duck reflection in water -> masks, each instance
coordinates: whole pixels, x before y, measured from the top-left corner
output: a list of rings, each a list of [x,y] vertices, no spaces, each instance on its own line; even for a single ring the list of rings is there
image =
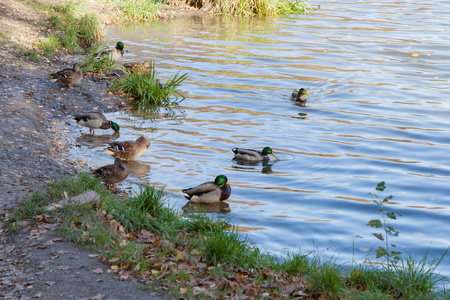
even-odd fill
[[[221,202],[205,204],[201,203],[195,203],[190,201],[185,204],[182,208],[183,211],[187,213],[228,213],[232,210],[231,209],[228,203],[221,201]]]
[[[103,147],[105,143],[112,142],[120,137],[120,133],[117,131],[112,134],[108,135],[109,134],[101,135],[87,135],[87,134],[77,137],[76,140],[79,144],[84,145],[89,147],[90,149],[99,147]]]
[[[141,178],[145,177],[149,172],[150,170],[150,166],[146,164],[137,161],[133,161],[127,162],[123,161],[123,165],[127,168],[128,172],[134,174],[136,177]]]
[[[251,161],[234,158],[233,160],[239,165],[237,165],[231,166],[235,169],[245,171],[250,170],[254,170],[258,169],[255,167],[258,167],[262,165],[263,168],[261,170],[262,173],[269,174],[273,172],[272,170],[272,166],[273,166],[275,162],[267,161],[269,160],[261,161]]]

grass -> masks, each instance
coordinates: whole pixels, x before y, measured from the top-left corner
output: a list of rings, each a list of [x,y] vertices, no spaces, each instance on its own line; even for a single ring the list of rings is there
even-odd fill
[[[84,61],[79,64],[81,70],[85,73],[90,72],[104,74],[111,70],[115,69],[115,63],[109,59],[108,55],[103,55],[98,58],[96,54],[102,49],[106,47],[103,43],[99,43],[101,44],[94,45],[90,48],[88,52]]]
[[[159,1],[145,0],[122,0],[119,5],[119,16],[120,20],[128,22],[132,22],[149,21],[157,18],[158,14],[159,5]]]
[[[436,269],[446,255],[447,251],[439,258],[429,258],[426,253],[420,260],[410,256],[389,268],[385,266],[363,263],[347,267],[331,261],[321,262],[319,258],[303,253],[291,253],[282,258],[273,257],[251,244],[247,236],[242,235],[226,221],[204,214],[183,214],[168,206],[166,193],[153,187],[144,186],[133,197],[119,197],[112,194],[95,178],[88,174],[81,174],[75,177],[65,177],[48,185],[47,190],[35,192],[24,200],[20,209],[8,217],[5,227],[12,231],[18,229],[22,220],[32,221],[37,226],[46,222],[61,224],[57,232],[66,238],[101,252],[104,261],[112,265],[111,270],[124,276],[135,277],[140,281],[167,291],[177,297],[196,297],[196,287],[202,287],[200,299],[214,296],[227,298],[243,294],[252,299],[262,294],[274,299],[291,298],[296,293],[302,293],[311,298],[336,299],[448,299],[450,295],[445,286],[447,279],[436,274]],[[59,209],[54,209],[54,203],[63,198],[80,194],[92,190],[100,195],[99,202],[82,204],[68,204]]]
[[[301,13],[311,8],[308,3],[302,0],[290,1],[292,0],[217,0],[213,0],[207,3],[212,5],[210,12],[223,15],[244,16],[274,16]],[[187,1],[185,0],[169,0],[167,4],[180,5],[188,3],[196,7],[200,8],[204,5],[204,1],[196,0]]]
[[[48,21],[44,24],[50,28],[50,34],[38,43],[33,45],[44,51],[44,55],[47,56],[56,52],[61,48],[66,50],[70,53],[77,53],[95,44],[100,42],[104,35],[103,28],[95,14],[91,13],[83,13],[81,5],[79,3],[68,1],[61,5],[46,5],[38,3],[29,3],[30,6],[38,13],[46,17]],[[40,26],[44,26],[43,22],[40,22]]]
[[[177,92],[177,89],[187,77],[187,74],[180,75],[180,72],[168,79],[166,83],[162,84],[159,82],[158,75],[152,61],[152,67],[150,71],[144,74],[136,73],[127,74],[114,82],[111,88],[114,91],[121,91],[129,95],[133,100],[133,104],[138,108],[150,108],[156,106],[168,106],[177,105],[185,98]]]

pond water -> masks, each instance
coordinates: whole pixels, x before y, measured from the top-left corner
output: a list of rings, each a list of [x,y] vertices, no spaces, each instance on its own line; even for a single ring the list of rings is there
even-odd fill
[[[179,89],[186,98],[170,117],[161,116],[154,121],[145,114],[131,111],[112,113],[107,116],[121,125],[120,140],[135,139],[143,133],[151,139],[150,149],[134,165],[136,176],[130,176],[121,186],[143,182],[165,188],[171,195],[170,204],[180,208],[187,203],[179,190],[213,179],[217,174],[226,174],[233,187],[228,202],[232,219],[261,249],[281,255],[290,250],[312,251],[344,263],[363,260],[367,256],[375,261],[374,250],[381,245],[370,233],[382,231],[365,226],[369,220],[382,217],[370,194],[379,181],[385,181],[387,188],[381,196],[395,195],[387,209],[403,216],[391,223],[401,234],[391,240],[401,251],[421,257],[428,249],[431,256],[439,256],[450,246],[449,201],[450,166],[448,155],[450,144],[448,120],[450,108],[449,87],[449,1],[330,1],[310,2],[322,8],[300,15],[262,19],[224,18],[211,16],[183,18],[133,26],[110,28],[106,41],[110,45],[122,40],[129,51],[121,61],[154,60],[162,81],[180,71],[189,75]],[[231,149],[235,146],[260,149],[270,145],[279,158],[266,164],[242,165],[233,160]],[[82,154],[95,166],[111,163],[111,158],[102,151],[104,144],[83,140]],[[289,100],[292,90],[305,87],[311,95],[304,107]],[[439,270],[450,275],[450,258],[446,257]]]

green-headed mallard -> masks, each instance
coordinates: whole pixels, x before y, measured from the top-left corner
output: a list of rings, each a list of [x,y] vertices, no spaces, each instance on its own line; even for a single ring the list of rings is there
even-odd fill
[[[144,63],[139,63],[141,62],[135,63],[127,63],[123,64],[124,68],[130,73],[134,73],[141,74],[147,73],[151,70],[152,66],[152,65],[151,61],[144,61]]]
[[[88,112],[88,113],[77,115],[74,118],[78,124],[79,124],[90,129],[90,134],[95,134],[95,129],[112,129],[116,132],[120,130],[120,126],[116,123],[112,121],[107,120],[105,116],[102,113],[98,112]]]
[[[124,45],[123,43],[119,41],[116,45],[115,48],[106,48],[101,50],[95,54],[98,60],[99,59],[103,56],[106,55],[107,55],[110,61],[115,61],[120,58],[124,55]]]
[[[208,182],[198,185],[197,187],[185,189],[182,190],[183,195],[190,201],[197,203],[216,203],[228,199],[231,193],[231,188],[227,178],[225,175],[218,175],[213,182]]]
[[[99,177],[107,185],[108,189],[112,189],[114,186],[114,184],[122,181],[126,179],[128,175],[128,171],[119,158],[114,159],[114,164],[107,165],[99,168],[93,171],[92,173],[95,177]]]
[[[300,90],[295,90],[292,92],[291,99],[295,101],[306,102],[307,100],[305,94],[309,96],[312,96],[303,88],[298,89]]]
[[[265,147],[260,151],[251,149],[237,148],[233,148],[232,151],[235,155],[235,158],[238,159],[252,161],[262,161],[269,160],[268,154],[272,154],[275,158],[277,156],[275,155],[270,147]]]
[[[116,158],[119,158],[125,161],[129,162],[130,160],[134,160],[142,155],[147,149],[150,145],[149,139],[145,136],[141,136],[135,141],[112,142],[108,143],[110,147],[104,149],[105,152]]]
[[[79,67],[78,63],[75,63],[72,69],[69,68],[61,70],[55,73],[51,74],[50,73],[51,79],[51,81],[60,82],[66,84],[70,89],[72,88],[72,84],[76,84],[80,82],[83,78],[83,74],[80,68]]]
[[[110,81],[117,79],[118,79],[123,76],[124,76],[125,72],[122,70],[118,69],[114,69],[106,73],[102,78],[102,79]]]

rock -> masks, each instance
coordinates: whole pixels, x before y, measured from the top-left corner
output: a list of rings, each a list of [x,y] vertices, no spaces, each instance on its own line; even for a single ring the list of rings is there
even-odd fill
[[[61,205],[67,204],[71,204],[75,203],[84,204],[90,202],[98,202],[99,200],[99,195],[94,191],[90,191],[83,194],[72,197],[68,199],[64,199],[57,203]]]

